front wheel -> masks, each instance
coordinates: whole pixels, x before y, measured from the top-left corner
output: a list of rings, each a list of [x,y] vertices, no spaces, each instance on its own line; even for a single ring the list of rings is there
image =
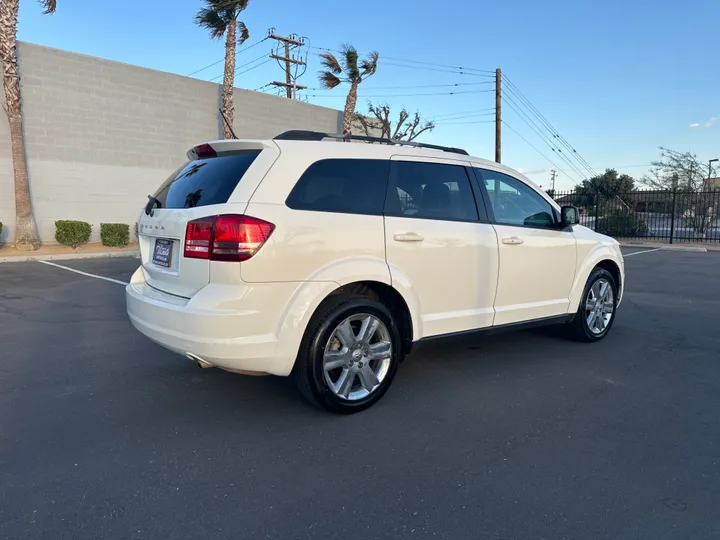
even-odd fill
[[[333,412],[352,413],[366,409],[378,401],[386,392],[394,377],[400,358],[400,341],[399,332],[391,314],[382,303],[364,297],[350,296],[339,296],[326,302],[319,310],[309,325],[294,368],[295,381],[303,396],[309,401]]]
[[[615,280],[611,273],[602,268],[596,268],[588,278],[578,310],[573,320],[569,325],[570,334],[573,338],[581,341],[590,342],[598,341],[606,336],[614,321],[617,304],[618,292]]]

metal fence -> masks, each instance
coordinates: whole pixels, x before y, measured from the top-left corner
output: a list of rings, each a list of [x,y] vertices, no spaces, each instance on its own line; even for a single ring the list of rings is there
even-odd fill
[[[558,204],[578,206],[581,214],[581,224],[604,234],[620,238],[644,239],[665,241],[670,243],[683,242],[720,242],[720,190],[697,192],[677,190],[661,191],[648,190],[623,193],[612,196],[572,192],[557,192],[552,195]]]

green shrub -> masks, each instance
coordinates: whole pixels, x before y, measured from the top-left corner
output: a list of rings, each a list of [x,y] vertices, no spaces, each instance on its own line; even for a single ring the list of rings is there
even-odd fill
[[[130,232],[128,224],[118,223],[100,223],[101,230],[100,235],[103,246],[120,247],[124,247],[128,245]]]
[[[1,221],[0,224],[0,242],[2,238],[2,235],[3,225]]]
[[[642,218],[633,213],[624,211],[617,210],[610,213],[605,216],[598,219],[596,231],[609,236],[620,237],[641,237],[646,235],[648,231],[647,226]]]
[[[59,220],[55,222],[56,228],[55,238],[58,243],[71,246],[75,248],[79,245],[88,242],[91,234],[91,225],[87,222],[68,220]]]

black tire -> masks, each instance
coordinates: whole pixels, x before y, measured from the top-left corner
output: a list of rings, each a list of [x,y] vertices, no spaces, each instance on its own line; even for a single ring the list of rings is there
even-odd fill
[[[317,310],[307,327],[293,371],[295,382],[304,398],[311,403],[332,412],[346,414],[352,414],[366,409],[381,399],[388,389],[394,377],[401,359],[401,342],[399,330],[389,310],[381,302],[361,296],[351,295],[338,295],[329,298]],[[336,328],[341,322],[356,314],[370,314],[379,319],[387,327],[392,347],[390,365],[384,378],[376,388],[366,397],[353,401],[346,400],[336,395],[331,389],[326,381],[323,369],[323,359],[326,346]]]
[[[611,273],[602,268],[595,268],[591,273],[586,283],[577,312],[573,320],[568,325],[568,335],[573,339],[584,342],[595,342],[600,340],[607,336],[615,320],[618,295],[617,285],[615,279]],[[609,282],[613,295],[613,310],[610,318],[603,331],[599,333],[593,332],[588,325],[585,307],[593,285],[602,279]]]

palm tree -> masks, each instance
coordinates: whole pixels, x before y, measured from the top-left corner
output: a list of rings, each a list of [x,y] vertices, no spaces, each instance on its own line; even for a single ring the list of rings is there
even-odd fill
[[[13,167],[16,214],[15,246],[20,249],[35,250],[41,246],[33,213],[30,192],[26,150],[23,132],[22,106],[17,53],[17,31],[19,7],[19,0],[0,0],[0,63],[4,66],[3,75],[3,83],[5,100],[4,107],[9,121]],[[46,14],[54,13],[56,9],[56,0],[39,0]]]
[[[201,8],[195,18],[196,23],[202,27],[208,29],[212,39],[219,39],[225,36],[225,61],[222,96],[222,111],[227,121],[222,122],[224,138],[228,139],[233,138],[232,127],[234,120],[234,107],[233,96],[236,56],[236,47],[243,44],[249,38],[249,32],[244,23],[238,20],[238,16],[247,6],[249,0],[204,0],[205,7]]]
[[[350,83],[350,89],[346,99],[343,117],[343,134],[350,134],[356,106],[358,87],[361,82],[376,73],[379,56],[379,52],[371,52],[366,59],[360,61],[357,50],[350,45],[344,45],[341,50],[340,62],[332,53],[324,53],[320,55],[322,64],[327,69],[319,74],[320,84],[327,89],[332,89],[344,82]]]

